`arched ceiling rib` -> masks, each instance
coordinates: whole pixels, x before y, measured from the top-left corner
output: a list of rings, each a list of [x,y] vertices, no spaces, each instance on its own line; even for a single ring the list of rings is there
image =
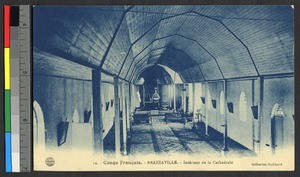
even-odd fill
[[[211,60],[215,60],[214,61],[218,67],[217,69],[218,69],[216,77],[220,74],[224,79],[222,71],[220,69],[215,57],[204,47],[198,42],[195,40],[182,35],[176,34],[172,34],[170,35],[164,36],[160,38],[158,38],[154,40],[144,49],[136,56],[132,59],[137,61],[134,67],[134,68],[138,68],[142,62],[145,57],[150,56],[152,50],[144,50],[148,47],[152,45],[157,47],[158,48],[165,48],[165,45],[169,43],[175,44],[176,48],[181,48],[182,51],[186,50],[186,46],[193,47],[194,51],[198,51],[193,53],[197,53],[198,57],[194,57],[194,60],[197,60],[197,64],[201,64]],[[141,54],[146,52],[147,51],[149,52],[143,56]],[[199,68],[198,72],[202,72]],[[157,48],[153,47],[153,50]],[[188,53],[192,54],[192,51]],[[124,78],[127,78],[127,74],[126,77]],[[186,45],[181,45],[184,44]]]
[[[293,9],[289,6],[135,6],[126,12],[129,7],[119,6],[105,6],[101,7],[34,7],[34,46],[49,53],[55,54],[92,67],[97,66],[128,80],[133,80],[140,71],[156,63],[161,63],[179,72],[185,82],[224,79],[238,77],[264,75],[284,73],[293,73],[294,60],[293,47],[294,43],[293,22]],[[184,60],[183,64],[179,66],[180,61]]]
[[[208,19],[209,21],[213,20],[216,24],[217,26],[213,26],[209,28],[203,28],[206,29],[205,33],[210,33],[215,34],[216,32],[211,30],[215,30],[219,28],[218,27],[218,25],[224,28],[225,30],[223,31],[228,32],[232,35],[231,37],[236,40],[238,40],[232,43],[228,44],[230,43],[225,44],[226,46],[231,45],[230,47],[234,46],[234,44],[236,44],[240,43],[245,47],[250,58],[250,63],[251,61],[256,72],[256,75],[259,75],[256,66],[253,61],[252,57],[247,47],[234,33],[230,31],[226,25],[225,25],[220,21],[210,17],[191,11],[192,12],[188,12],[180,14],[165,18],[159,21],[160,25],[163,22],[168,21],[166,22],[169,26],[173,26],[175,25],[170,25],[168,22],[170,19],[178,18],[183,16],[186,17],[184,15],[188,15],[187,17],[192,17],[191,21],[196,21],[200,18],[197,16],[194,20],[195,16],[189,16],[188,14],[195,14]],[[242,61],[238,62],[241,63],[240,66],[236,66],[239,63],[235,63],[235,67],[236,68],[229,68],[229,71],[234,71],[239,72],[240,76],[241,75],[241,71],[244,71],[244,76],[249,75],[255,75],[254,71],[246,70],[241,66],[246,66],[249,68],[250,64],[246,62],[240,62]],[[187,21],[186,18],[183,20],[179,20],[181,25],[175,27],[175,31],[180,32],[183,27],[188,27],[184,30],[187,34],[186,30],[189,29],[199,29],[198,27],[194,27],[194,26],[190,27],[186,25],[183,24]],[[222,56],[222,60],[226,62],[224,64],[226,68],[231,64],[226,64],[231,62],[230,60],[228,61],[227,57],[224,57],[224,55],[226,48],[222,51],[220,55],[219,53],[220,59]],[[209,22],[203,23],[205,22],[197,23],[188,23],[191,24],[206,24],[204,25],[209,24]],[[233,51],[239,51],[243,50],[243,49],[235,47],[236,48],[232,47],[236,50],[230,50]],[[219,36],[222,41],[222,37],[223,37],[227,35],[228,37],[228,34],[223,34],[219,35]],[[235,55],[240,57],[241,53],[241,52],[237,54],[235,54]],[[191,37],[195,36],[195,32],[193,32]],[[166,30],[162,30],[163,32],[168,31]],[[219,39],[218,38],[214,41],[218,41]],[[212,45],[216,45],[213,42]],[[231,57],[234,56],[234,55],[231,55]],[[207,40],[207,37],[206,39],[203,40]],[[168,35],[168,33],[165,34]],[[210,35],[213,36],[215,35]],[[243,57],[246,58],[248,57]]]
[[[149,41],[144,42],[146,37],[146,41],[148,39],[155,39],[155,38],[159,32],[161,28],[160,27],[162,21],[168,20],[178,16],[184,15],[185,14],[189,12],[182,12],[184,13],[177,14],[159,19],[159,18],[156,18],[156,22],[150,25],[152,26],[148,27],[150,26],[146,26],[146,28],[147,30],[142,34],[131,44],[130,49],[134,49],[133,50],[137,48],[136,46],[140,46],[141,49],[143,45],[145,46]],[[125,57],[125,58],[118,74],[119,77],[121,73],[124,65],[127,60],[128,56]],[[177,29],[180,29],[180,23],[178,23]],[[160,18],[162,14],[162,13],[158,13]],[[130,65],[132,65],[133,59],[131,63]],[[157,14],[157,13],[152,12],[152,13]],[[145,18],[144,21],[147,21]],[[172,28],[173,28],[174,31],[174,25]],[[132,12],[135,13],[135,11]],[[140,11],[139,13],[141,13]],[[152,18],[151,20],[153,20]]]
[[[214,35],[221,31],[213,31],[212,35],[210,35],[210,38],[206,38],[207,41],[213,41],[217,41],[221,39],[221,42],[225,44],[218,46],[214,43],[206,43],[211,48],[213,48],[212,53],[216,53],[217,59],[221,61],[219,61],[223,72],[228,72],[225,74],[225,78],[228,78],[240,76],[252,76],[259,75],[259,72],[254,60],[248,47],[226,24],[220,20],[224,18],[221,16],[216,16],[210,17],[194,11],[190,12],[197,15],[191,15],[192,22],[188,23],[186,19],[184,22],[178,29],[178,26],[169,23],[165,26],[175,26],[173,31],[184,31],[184,34],[187,35],[187,30],[191,31],[200,28],[196,26],[189,26],[184,24],[195,24],[199,26],[200,23],[194,22],[200,19],[198,16],[204,17],[208,20],[215,22],[215,26],[211,26],[206,32],[207,33],[211,32],[214,29],[218,29],[223,28],[223,34]],[[245,20],[251,20],[255,21],[260,19],[252,18],[255,16],[245,17],[246,18],[250,18]],[[181,16],[182,14],[169,18],[165,21]],[[207,63],[203,66],[212,66],[211,64]],[[210,24],[207,22],[203,22],[200,24]],[[227,37],[227,39],[222,40],[221,37]],[[267,11],[275,13],[273,11],[268,9]],[[280,22],[286,23],[287,21],[285,20]],[[214,40],[211,37],[211,36],[217,38]],[[269,20],[261,19],[264,21],[268,21]],[[160,38],[162,36],[156,35]],[[163,19],[159,22],[162,23]],[[234,17],[228,17],[232,19]],[[159,28],[161,29],[161,23]],[[166,31],[168,30],[160,30],[162,31]],[[203,34],[198,36],[204,36]],[[192,37],[196,35],[191,35]],[[213,77],[212,79],[217,79]],[[186,28],[182,28],[186,26]]]
[[[149,58],[148,59],[148,63],[152,63],[152,59],[153,61],[153,63],[157,63],[158,58],[164,54],[169,56],[170,59],[175,59],[175,60],[177,59],[185,61],[191,65],[186,68],[190,68],[196,65],[199,69],[200,70],[200,74],[202,74],[201,69],[200,69],[198,64],[187,54],[182,50],[171,46],[165,46],[167,47],[163,47],[151,50],[149,53],[151,53]],[[142,59],[148,56],[150,55],[144,55],[144,56]],[[178,69],[175,71],[178,71],[183,68]],[[141,65],[141,62],[138,67],[138,69]],[[169,50],[166,50],[167,49]],[[168,53],[170,54],[167,54]]]
[[[101,61],[100,68],[102,68],[104,63],[106,62],[104,61],[108,58],[107,56],[110,51],[112,45],[115,40],[116,37],[119,32],[120,29],[123,23],[123,21],[128,11],[132,9],[133,7],[131,6],[129,7],[124,11],[126,12],[123,12],[121,19],[113,35],[112,39],[111,39],[109,44],[103,56]]]

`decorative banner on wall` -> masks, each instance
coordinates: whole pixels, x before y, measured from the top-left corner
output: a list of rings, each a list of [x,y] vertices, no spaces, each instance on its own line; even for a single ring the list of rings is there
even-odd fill
[[[230,113],[234,113],[234,109],[233,104],[232,102],[228,102],[227,104],[228,110]]]
[[[257,105],[255,106],[251,106],[252,114],[253,114],[253,118],[257,120],[258,118],[258,106]]]

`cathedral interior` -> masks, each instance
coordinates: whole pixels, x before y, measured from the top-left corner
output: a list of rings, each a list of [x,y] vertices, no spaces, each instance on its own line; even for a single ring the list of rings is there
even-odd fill
[[[275,156],[288,150],[293,152],[294,144],[294,55],[293,8],[289,6],[109,6],[89,7],[39,6],[33,8],[33,92],[34,146],[47,151],[60,151],[83,150],[87,152],[101,154],[106,157],[127,156],[132,158],[150,154],[165,156],[180,154],[202,157],[216,157],[220,156],[237,157]]]

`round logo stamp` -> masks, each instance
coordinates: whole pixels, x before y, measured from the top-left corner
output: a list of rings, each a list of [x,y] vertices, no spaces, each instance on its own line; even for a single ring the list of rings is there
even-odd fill
[[[50,167],[52,167],[55,163],[55,162],[54,158],[50,157],[47,157],[45,161],[46,165]]]

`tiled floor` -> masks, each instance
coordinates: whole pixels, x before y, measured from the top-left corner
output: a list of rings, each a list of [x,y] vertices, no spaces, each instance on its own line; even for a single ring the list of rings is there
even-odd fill
[[[151,133],[151,125],[141,124],[134,127],[132,134],[132,137],[130,141],[130,145],[129,154],[135,156],[152,153],[155,154],[155,150],[154,145],[153,139]]]
[[[197,157],[215,157],[222,156],[221,150],[222,146],[222,134],[212,129],[209,130],[211,136],[207,137],[204,134],[204,124],[198,124],[197,131],[192,131],[192,123],[188,123],[184,125],[178,122],[169,122],[167,125],[162,118],[153,118],[152,125],[145,123],[137,124],[133,126],[132,137],[130,141],[129,150],[129,156],[139,156],[145,154],[156,154],[162,156],[167,155],[177,154],[190,155],[192,156],[197,155]],[[253,152],[239,144],[229,139],[228,142],[228,148],[229,150],[226,154],[226,156],[234,157],[255,156]]]

